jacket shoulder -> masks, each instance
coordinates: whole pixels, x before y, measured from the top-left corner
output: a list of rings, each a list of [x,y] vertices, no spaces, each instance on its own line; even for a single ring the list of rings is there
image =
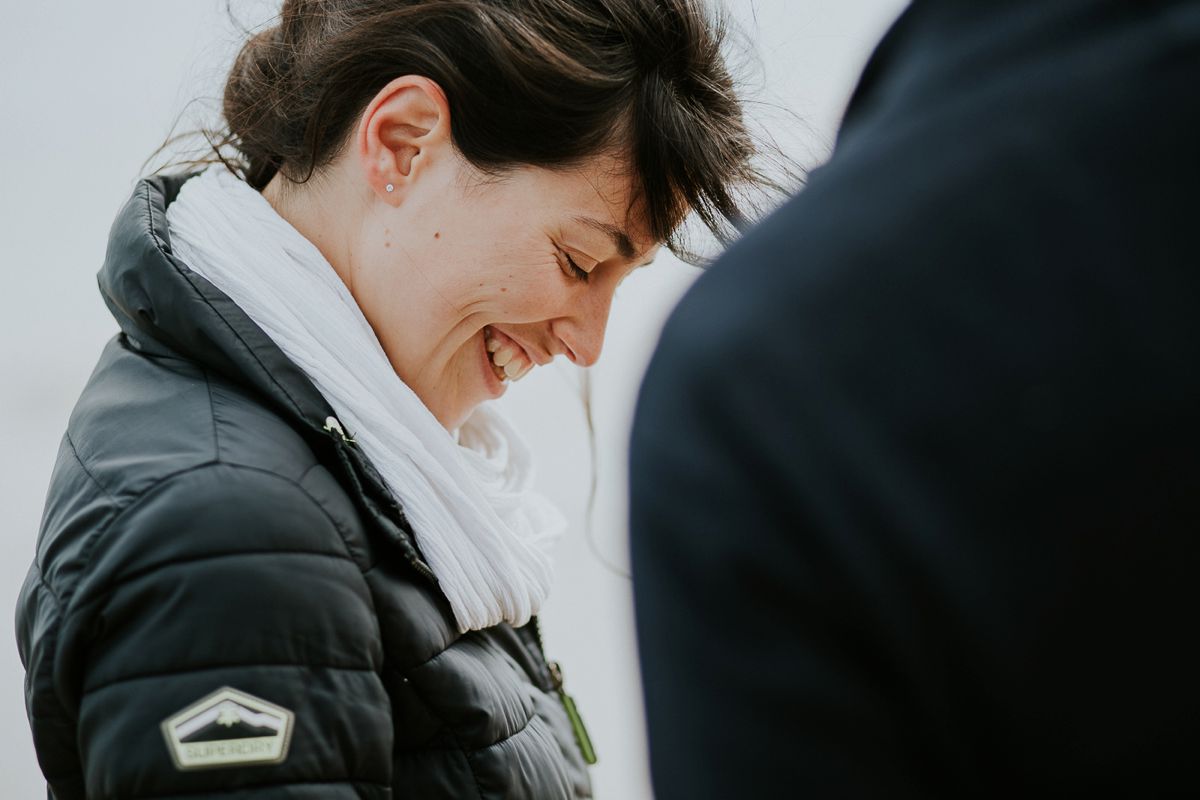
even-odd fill
[[[296,481],[317,463],[317,458],[301,435],[253,393],[184,358],[143,354],[130,347],[123,333],[111,338],[71,415],[67,433],[82,465],[103,491],[116,498],[135,495],[170,474],[213,460],[262,469]]]
[[[251,393],[186,359],[146,355],[133,350],[120,334],[109,341],[72,414],[49,485],[35,564],[46,582],[57,592],[71,592],[77,576],[90,566],[100,536],[122,541],[132,538],[127,531],[107,537],[108,529],[138,528],[128,523],[154,518],[157,528],[173,532],[165,542],[129,542],[150,552],[168,541],[172,548],[207,548],[219,543],[224,531],[267,531],[278,526],[262,524],[284,512],[295,524],[292,544],[304,544],[310,536],[337,534],[328,544],[350,553],[361,566],[368,560],[360,522],[349,497],[299,433]],[[238,525],[215,521],[215,506],[238,515]],[[285,545],[284,541],[251,539],[263,550]],[[187,530],[192,519],[206,520],[204,533]]]
[[[105,525],[93,532],[86,546],[86,563],[70,607],[86,604],[90,592],[103,597],[115,584],[160,570],[188,569],[189,564],[213,559],[245,557],[267,560],[294,554],[323,558],[359,565],[346,542],[347,520],[332,512],[304,483],[261,468],[212,460],[168,476],[119,509]]]

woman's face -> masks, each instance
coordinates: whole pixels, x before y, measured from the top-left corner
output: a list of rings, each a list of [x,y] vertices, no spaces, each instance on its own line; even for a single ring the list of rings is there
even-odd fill
[[[448,430],[457,428],[480,402],[503,394],[508,384],[562,354],[578,365],[592,365],[599,357],[614,290],[632,270],[651,261],[658,248],[638,221],[626,218],[634,185],[616,157],[599,156],[574,169],[519,168],[493,180],[478,173],[451,146],[445,101],[436,85],[419,78],[400,78],[380,93],[365,112],[354,142],[320,183],[282,200],[270,185],[263,194],[325,253],[348,286],[396,371]]]
[[[352,268],[354,295],[400,377],[411,387],[445,426],[456,428],[479,402],[502,395],[508,384],[562,354],[578,365],[591,365],[599,358],[614,290],[626,274],[651,259],[654,250],[624,224],[629,189],[608,163],[596,162],[576,171],[558,172],[528,168],[517,171],[501,181],[468,188],[451,179],[429,191],[409,195],[400,207],[382,206]]]

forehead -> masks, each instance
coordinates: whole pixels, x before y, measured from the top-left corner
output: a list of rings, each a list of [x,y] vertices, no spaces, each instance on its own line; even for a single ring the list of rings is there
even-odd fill
[[[623,257],[632,258],[653,248],[659,244],[650,237],[647,219],[640,197],[639,184],[625,162],[612,155],[598,155],[576,165],[554,169],[534,168],[526,169],[520,181],[522,188],[542,200],[538,203],[550,214],[561,219],[564,224],[578,225],[611,237],[620,232],[629,239],[629,252],[622,252]]]

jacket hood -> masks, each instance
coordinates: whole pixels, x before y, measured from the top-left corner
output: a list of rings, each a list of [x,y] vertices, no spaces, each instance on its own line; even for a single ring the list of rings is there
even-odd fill
[[[104,264],[96,275],[102,297],[133,348],[152,355],[184,357],[252,391],[262,402],[299,432],[338,478],[367,521],[371,521],[400,547],[413,565],[432,581],[432,572],[421,557],[410,526],[395,496],[366,456],[326,422],[335,412],[310,379],[233,300],[175,256],[165,210],[175,200],[183,184],[200,170],[140,178],[111,227]]]

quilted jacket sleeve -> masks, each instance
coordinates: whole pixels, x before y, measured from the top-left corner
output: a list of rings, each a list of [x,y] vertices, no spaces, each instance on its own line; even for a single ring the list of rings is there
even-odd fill
[[[88,800],[152,798],[389,798],[392,725],[388,700],[379,676],[382,657],[376,619],[361,569],[347,551],[335,520],[295,482],[264,471],[213,463],[168,479],[143,493],[98,535],[73,595],[65,599],[54,658],[53,686],[68,714],[75,715],[81,774]]]

